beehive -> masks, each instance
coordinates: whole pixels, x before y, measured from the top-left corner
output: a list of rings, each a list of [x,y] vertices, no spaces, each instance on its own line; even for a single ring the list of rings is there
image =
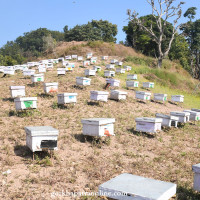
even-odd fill
[[[183,123],[184,123],[188,122],[190,117],[190,113],[186,112],[182,112],[174,111],[175,112],[170,112],[171,117],[172,116],[174,116],[178,117],[178,122]]]
[[[78,56],[77,60],[79,61],[83,61],[83,57],[82,56]]]
[[[72,55],[72,57],[71,55],[72,59],[77,59],[79,57],[76,55]]]
[[[132,67],[130,66],[124,66],[124,69],[127,71],[131,71]]]
[[[99,101],[106,102],[108,101],[108,97],[109,93],[104,91],[90,91],[90,99],[95,101]]]
[[[10,86],[11,97],[13,98],[20,97],[26,96],[25,95],[25,86]]]
[[[51,83],[45,83],[43,84],[43,88],[45,93],[54,93],[58,92],[58,83],[57,82],[53,82]]]
[[[15,70],[14,69],[10,69],[6,68],[4,70],[4,74],[10,75],[14,75],[15,74]]]
[[[96,64],[97,60],[95,59],[91,59],[90,62],[92,64]]]
[[[90,61],[83,61],[83,66],[85,67],[90,65]]]
[[[167,101],[167,94],[164,94],[154,93],[154,100],[157,101]]]
[[[182,95],[172,95],[171,97],[171,101],[174,102],[184,102],[184,96]]]
[[[85,71],[85,76],[95,76],[96,75],[96,71],[95,70],[87,69]]]
[[[116,73],[119,73],[124,74],[125,73],[125,69],[121,68],[116,68]]]
[[[127,92],[116,90],[111,90],[110,97],[110,99],[119,100],[126,100],[126,98]]]
[[[65,70],[66,72],[70,72],[73,71],[73,67],[68,65],[69,66],[66,66]]]
[[[48,63],[46,66],[47,69],[52,69],[53,68],[53,64],[52,63]]]
[[[115,67],[115,65],[109,64],[107,66],[106,64],[106,69],[114,69]]]
[[[108,56],[102,56],[102,60],[108,60]]]
[[[115,135],[114,132],[114,127],[115,119],[111,118],[91,118],[87,119],[82,119],[81,122],[83,125],[83,135],[93,136],[100,137],[107,136],[111,136]]]
[[[57,96],[58,100],[58,104],[61,105],[65,104],[76,103],[77,101],[77,93],[61,93],[63,94],[58,94]]]
[[[44,74],[35,74],[31,76],[31,79],[32,83],[40,82],[44,82]]]
[[[151,93],[147,92],[140,91],[136,91],[136,99],[146,100],[150,100],[151,96]]]
[[[110,64],[114,64],[118,62],[119,61],[115,59],[111,59],[113,60],[110,60]]]
[[[135,175],[124,173],[104,183],[99,186],[99,196],[103,196],[109,198],[119,200],[168,200],[176,194],[176,184],[167,182],[160,181],[143,177]]]
[[[46,72],[46,68],[44,67],[39,67],[38,70],[39,73],[45,73]]]
[[[35,70],[23,70],[23,75],[26,76],[31,76],[35,74]]]
[[[122,66],[123,64],[123,62],[116,62],[115,64],[119,66]]]
[[[128,81],[129,79],[132,80],[137,80],[137,74],[131,74],[127,75],[127,77]]]
[[[200,119],[200,112],[198,112],[190,110],[184,110],[183,112],[191,113],[190,114],[189,121],[199,121]]]
[[[200,192],[200,163],[195,165],[194,166],[193,164],[192,169],[194,173],[194,174],[193,189]]]
[[[156,116],[156,118],[161,118],[162,120],[162,121],[161,125],[167,127],[171,127],[172,126],[177,127],[179,118],[174,116],[161,114],[159,113],[157,113]]]
[[[191,109],[191,110],[196,112],[200,112],[200,109],[193,109],[195,108]]]
[[[95,70],[97,72],[101,71],[101,67],[99,66],[93,66],[93,70]]]
[[[77,85],[81,85],[85,86],[90,85],[91,81],[91,79],[90,78],[82,77],[76,77],[76,83]]]
[[[32,109],[36,109],[37,107],[37,97],[19,97],[21,98],[16,98],[14,99],[15,105],[15,107],[17,111],[20,110]]]
[[[126,87],[139,87],[139,82],[137,81],[126,81]]]
[[[66,69],[64,68],[57,68],[57,75],[65,75],[66,73]]]
[[[67,68],[68,66],[74,68],[75,68],[75,63],[68,63],[68,64]]]
[[[114,77],[115,75],[115,71],[104,71],[104,76],[107,77]]]
[[[66,60],[71,60],[72,58],[72,56],[70,55],[68,55],[66,56],[65,57]]]
[[[50,126],[32,126],[28,127],[25,127],[26,137],[26,144],[32,152],[40,151],[45,150],[57,150],[57,142],[59,131],[56,129]]]
[[[152,82],[143,82],[143,87],[146,88],[154,88],[154,83]]]
[[[93,55],[93,53],[87,53],[86,57],[87,59],[91,59]]]
[[[120,85],[120,81],[115,79],[110,78],[112,79],[106,78],[106,83],[110,84],[110,86],[115,87],[119,87]]]

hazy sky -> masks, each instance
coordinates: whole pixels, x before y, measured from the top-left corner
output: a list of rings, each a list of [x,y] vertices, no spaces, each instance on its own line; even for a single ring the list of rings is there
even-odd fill
[[[125,35],[122,30],[123,26],[128,24],[126,12],[128,8],[134,9],[141,15],[151,14],[150,6],[146,2],[146,0],[0,0],[0,47],[6,43],[7,41],[14,40],[19,36],[26,32],[40,28],[45,28],[53,30],[63,31],[63,27],[67,25],[71,28],[78,24],[84,24],[93,19],[98,20],[102,19],[118,25],[118,33],[117,37],[118,41],[125,40]],[[193,6],[198,8],[197,16],[196,18],[200,19],[200,0],[185,0],[186,4],[183,7],[183,12],[185,12],[188,7],[193,7]],[[182,17],[181,21],[184,22],[186,19]]]

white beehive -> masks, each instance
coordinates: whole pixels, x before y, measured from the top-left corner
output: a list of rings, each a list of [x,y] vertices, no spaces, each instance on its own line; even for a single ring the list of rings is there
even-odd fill
[[[123,62],[116,62],[116,65],[121,66],[123,65]]]
[[[174,111],[176,112],[170,112],[171,117],[172,116],[174,116],[178,117],[178,122],[183,123],[184,123],[188,122],[190,117],[190,113],[186,112],[180,112],[176,111],[178,112]]]
[[[151,93],[147,92],[140,91],[136,91],[136,99],[146,100],[150,100],[151,96]]]
[[[139,87],[139,82],[137,81],[126,81],[126,87]]]
[[[110,64],[114,64],[118,62],[119,61],[115,59],[111,59],[113,60],[110,60]]]
[[[58,83],[57,82],[54,82],[50,83],[43,83],[43,88],[45,93],[54,93],[58,92]]]
[[[190,110],[184,110],[183,112],[191,113],[190,114],[189,121],[199,121],[200,119],[200,112],[198,112]]]
[[[27,62],[27,66],[30,67],[34,67],[35,66],[35,62]]]
[[[57,142],[59,131],[56,129],[50,126],[33,126],[31,127],[25,127],[26,137],[26,144],[32,152],[46,150],[57,150]]]
[[[46,68],[44,67],[39,67],[38,70],[39,73],[45,73],[46,72]]]
[[[90,62],[92,64],[96,64],[97,60],[95,59],[91,59]]]
[[[67,65],[65,69],[66,71],[67,72],[72,72],[73,71],[73,67],[68,65],[68,67]]]
[[[79,57],[76,55],[72,55],[72,59],[77,59]]]
[[[70,55],[68,55],[66,56],[65,57],[66,60],[71,60],[72,58],[72,56]]]
[[[154,88],[154,83],[152,82],[143,82],[143,88]]]
[[[127,92],[116,90],[111,90],[110,95],[110,99],[119,100],[126,100],[126,98]]]
[[[108,97],[109,93],[104,91],[90,91],[90,100],[98,101],[107,102],[108,101]]]
[[[35,74],[35,70],[23,70],[23,75],[26,76],[31,76]]]
[[[66,73],[66,69],[64,68],[57,68],[57,75],[65,75]]]
[[[62,65],[66,67],[69,63],[69,61],[65,60],[62,62]]]
[[[147,132],[152,133],[156,133],[156,132],[161,130],[161,126],[162,120],[161,118],[156,118],[140,117],[142,118],[137,118],[135,119],[136,123],[136,131]]]
[[[116,66],[112,64],[108,64],[107,66],[106,64],[106,69],[114,69],[115,67]]]
[[[121,68],[116,68],[116,73],[119,73],[124,74],[125,73],[125,69]]]
[[[85,72],[85,76],[95,76],[96,74],[96,70],[86,69]]]
[[[111,118],[91,118],[87,119],[82,119],[81,122],[83,125],[83,135],[95,136],[98,137],[107,136],[111,136],[115,135],[114,132],[114,127],[115,119]]]
[[[101,67],[99,66],[93,66],[93,70],[95,70],[97,72],[101,71]]]
[[[16,110],[20,110],[31,109],[36,109],[37,107],[37,97],[19,97],[21,98],[16,98],[14,99],[15,105]]]
[[[184,96],[182,95],[172,95],[171,97],[171,101],[174,102],[184,102]]]
[[[87,53],[86,57],[87,59],[91,59],[93,55],[93,53]]]
[[[131,71],[132,67],[130,66],[124,66],[124,69],[127,71]]]
[[[162,120],[162,121],[161,125],[167,127],[171,127],[172,126],[177,127],[179,118],[174,116],[161,114],[159,113],[157,113],[156,116],[156,118],[161,118]]]
[[[106,82],[107,83],[111,85],[109,86],[115,87],[119,87],[120,85],[120,81],[115,79],[108,79],[107,77]]]
[[[61,105],[65,104],[76,103],[77,101],[77,93],[61,93],[63,94],[58,94],[57,96],[58,100],[58,104]]]
[[[194,174],[193,189],[199,192],[200,192],[200,163],[195,165],[194,166],[193,164],[192,169],[194,173]]]
[[[99,196],[103,196],[109,198],[119,200],[168,200],[176,194],[176,184],[156,180],[143,177],[130,174],[124,173],[104,183],[99,186]]]
[[[46,66],[47,69],[53,69],[53,63],[48,63]]]
[[[167,101],[167,94],[164,94],[154,93],[154,100],[157,101]]]
[[[108,60],[108,56],[102,56],[102,60]]]
[[[53,63],[56,64],[58,64],[59,63],[58,59],[53,59]]]
[[[128,81],[129,79],[132,80],[137,80],[137,74],[131,74],[127,75],[127,77]]]
[[[83,61],[83,57],[82,56],[78,56],[77,59],[79,61]]]
[[[83,66],[85,67],[90,65],[90,61],[83,61]]]
[[[48,64],[49,61],[47,60],[41,60],[40,63],[44,64]],[[34,63],[34,65],[35,65],[35,64]]]
[[[10,86],[11,97],[13,98],[20,97],[26,96],[25,95],[25,86]]]
[[[31,79],[32,83],[40,82],[44,82],[44,74],[35,74],[31,76]]]
[[[114,77],[115,75],[115,71],[104,71],[104,76],[107,77]]]
[[[90,78],[82,77],[76,77],[76,83],[77,85],[81,85],[85,86],[90,85],[91,81],[91,79]]]
[[[5,73],[3,74],[10,75],[14,75],[15,74],[15,70],[13,69],[11,69],[5,68],[3,72]]]

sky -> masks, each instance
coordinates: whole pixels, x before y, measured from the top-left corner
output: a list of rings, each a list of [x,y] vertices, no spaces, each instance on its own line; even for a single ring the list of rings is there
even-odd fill
[[[117,42],[121,41],[125,41],[126,34],[122,30],[124,25],[125,26],[128,24],[127,15],[126,16],[127,9],[136,10],[140,16],[151,14],[151,8],[148,3],[144,0],[0,0],[0,48],[8,41],[15,40],[19,36],[23,35],[23,33],[38,29],[39,28],[45,28],[53,30],[63,31],[64,26],[68,25],[69,28],[73,28],[76,24],[85,24],[93,19],[98,20],[107,20],[112,23],[118,25],[118,29]],[[200,19],[200,0],[180,0],[186,2],[183,6],[183,13],[190,7],[198,7],[196,19]],[[182,23],[187,21],[187,19],[183,17],[179,20]],[[179,0],[175,1],[179,3]]]

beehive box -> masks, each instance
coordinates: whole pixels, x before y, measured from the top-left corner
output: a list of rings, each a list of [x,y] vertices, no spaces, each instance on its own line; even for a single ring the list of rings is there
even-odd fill
[[[174,102],[184,102],[184,96],[182,95],[172,95],[171,97],[171,101]]]
[[[16,110],[20,110],[31,109],[36,109],[37,107],[37,97],[19,97],[21,98],[16,98],[14,99],[15,105]]]
[[[174,111],[175,112],[170,112],[170,115],[173,116],[178,117],[178,122],[183,123],[184,123],[188,122],[190,117],[190,113],[186,112],[182,112]]]
[[[61,93],[63,94],[58,94],[57,96],[58,100],[58,104],[61,105],[65,104],[76,103],[77,101],[77,93]]]
[[[72,56],[70,55],[68,55],[66,56],[65,57],[66,60],[71,60],[72,58]]]
[[[83,66],[85,67],[90,65],[90,61],[83,61]]]
[[[126,100],[126,98],[127,92],[116,90],[111,90],[110,97],[110,99],[119,100]]]
[[[83,61],[83,57],[82,56],[78,56],[77,60],[79,61]]]
[[[92,64],[96,64],[97,60],[95,59],[91,59],[90,62]]]
[[[25,86],[10,86],[11,97],[13,98],[20,97],[26,96],[25,95]]]
[[[124,69],[127,71],[131,71],[132,67],[130,66],[124,66]]]
[[[111,59],[113,60],[110,60],[110,64],[114,64],[118,62],[119,61],[115,59]]]
[[[125,73],[125,69],[121,68],[116,68],[116,73],[119,73],[124,74]]]
[[[87,53],[86,57],[87,59],[91,59],[93,55],[93,53]]]
[[[102,56],[102,60],[108,60],[108,56]]]
[[[69,66],[66,66],[65,70],[67,71],[65,72],[69,72],[73,71],[73,67],[68,65]]]
[[[26,76],[31,76],[35,74],[35,70],[23,70],[23,75]]]
[[[41,151],[45,149],[46,150],[57,150],[57,142],[59,131],[56,129],[50,126],[28,126],[30,127],[25,127],[26,137],[26,144],[32,152]]]
[[[47,60],[41,60],[40,63],[44,64],[48,64],[49,61]]]
[[[115,67],[116,66],[112,64],[108,64],[107,66],[106,64],[106,69],[114,69]]]
[[[15,70],[14,69],[10,69],[6,68],[4,70],[4,74],[10,75],[14,75],[15,74]]]
[[[146,88],[154,88],[154,83],[152,82],[143,82],[143,87]]]
[[[126,87],[139,87],[139,82],[137,81],[126,81]]]
[[[57,68],[57,75],[65,75],[66,73],[66,69],[64,68]]]
[[[197,112],[200,112],[200,109],[196,109],[194,108],[190,110]]]
[[[44,67],[39,67],[38,70],[39,73],[45,73],[46,72],[46,68]]]
[[[91,81],[91,79],[90,78],[82,77],[76,77],[76,83],[77,85],[81,85],[85,86],[90,85]]]
[[[65,68],[69,63],[69,61],[64,60],[62,63],[62,64]]]
[[[115,71],[104,71],[104,76],[107,77],[114,77],[115,75]]]
[[[135,175],[124,173],[106,182],[99,186],[99,196],[104,196],[108,198],[120,200],[168,200],[176,194],[176,184],[156,180],[143,177]]]
[[[184,110],[183,112],[191,113],[190,114],[189,121],[199,121],[200,119],[200,112],[198,112],[190,110]]]
[[[193,164],[192,169],[194,173],[194,174],[193,189],[200,192],[200,163],[195,165],[194,166]]]
[[[107,83],[111,84],[110,85],[110,86],[115,87],[119,87],[120,85],[120,81],[115,79],[108,79],[107,77],[106,82]]]
[[[43,84],[43,88],[45,93],[54,93],[58,92],[58,83],[57,82],[53,82],[51,83],[45,83]]]
[[[164,94],[154,93],[154,100],[157,101],[167,101],[167,94]]]
[[[156,133],[156,132],[161,130],[161,126],[162,120],[161,118],[156,118],[140,117],[142,118],[137,118],[135,119],[136,123],[136,131],[147,132],[152,133]]]
[[[67,68],[68,66],[74,68],[75,68],[75,63],[68,63],[68,64]]]
[[[32,83],[40,82],[44,82],[44,74],[35,74],[31,76],[31,79]]]
[[[56,64],[58,64],[59,63],[58,59],[53,59],[53,63]]]
[[[87,69],[85,71],[85,76],[95,76],[96,72],[95,70]]]
[[[109,93],[104,91],[90,91],[90,100],[98,101],[107,102],[108,101],[108,97]]]
[[[101,67],[99,66],[93,66],[93,70],[97,71],[95,72],[101,71]]]
[[[52,69],[53,68],[53,64],[52,63],[48,63],[46,66],[47,69]]]
[[[71,55],[72,59],[77,59],[79,57],[76,55],[72,55],[72,57]]]
[[[136,91],[136,99],[146,100],[150,100],[151,96],[151,93],[147,92],[140,91]]]
[[[91,118],[87,119],[82,119],[81,122],[83,125],[83,135],[93,136],[100,137],[107,136],[111,136],[115,135],[114,132],[114,127],[115,119],[113,118]]]
[[[129,74],[128,76],[127,74],[127,79],[130,80],[137,80],[137,74]]]
[[[123,62],[116,62],[115,64],[119,66],[122,66],[123,64]]]
[[[156,116],[156,118],[161,118],[162,120],[162,121],[161,125],[165,127],[171,127],[172,126],[177,127],[179,118],[174,116],[161,114],[159,113],[157,113]]]

